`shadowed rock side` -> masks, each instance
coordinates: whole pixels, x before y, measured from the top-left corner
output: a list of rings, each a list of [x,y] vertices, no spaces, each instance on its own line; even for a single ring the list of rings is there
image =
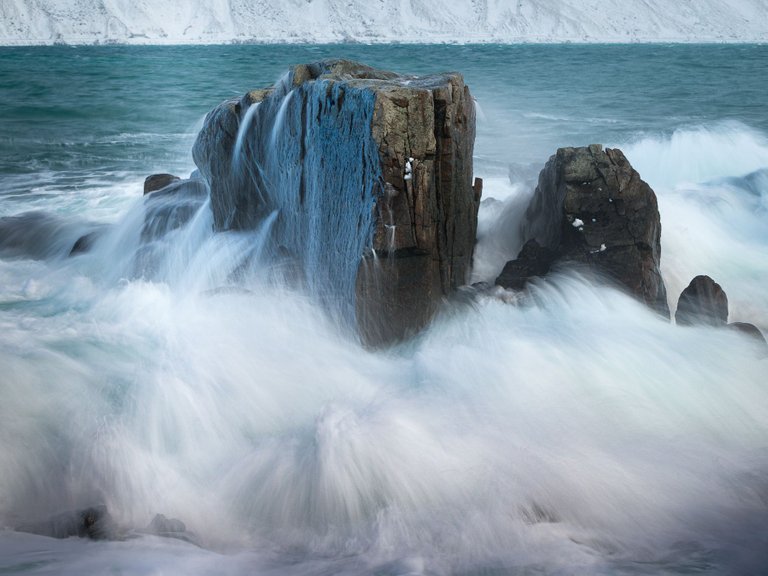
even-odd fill
[[[522,290],[530,278],[545,276],[558,256],[556,252],[540,245],[534,238],[526,242],[516,259],[506,263],[501,273],[496,280],[496,284],[514,290]]]
[[[503,286],[520,289],[528,277],[545,273],[554,261],[578,263],[613,279],[642,301],[665,316],[669,316],[665,287],[659,270],[661,224],[655,195],[618,149],[604,149],[599,145],[577,148],[561,148],[549,160],[540,174],[537,188],[527,210],[521,232],[523,242],[535,240],[538,246],[526,244],[518,260],[508,264],[495,283]],[[530,262],[533,256],[535,260],[545,257],[546,262]]]
[[[442,298],[467,281],[473,250],[481,184],[472,182],[472,155],[475,131],[475,109],[469,91],[458,73],[423,77],[401,76],[348,61],[334,60],[298,66],[271,88],[249,92],[240,99],[226,101],[209,114],[192,153],[209,187],[215,227],[219,230],[247,230],[269,225],[270,248],[276,260],[291,262],[305,286],[348,324],[357,325],[365,341],[371,344],[391,343],[417,331],[428,322]]]

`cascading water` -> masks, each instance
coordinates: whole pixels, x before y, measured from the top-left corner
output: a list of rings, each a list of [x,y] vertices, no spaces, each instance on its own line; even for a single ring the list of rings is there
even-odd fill
[[[355,326],[355,282],[362,255],[371,249],[374,229],[374,205],[381,183],[377,146],[371,136],[374,96],[371,91],[338,84],[327,79],[294,86],[292,73],[280,79],[263,100],[240,108],[239,126],[231,158],[231,176],[225,177],[224,196],[233,189],[246,190],[255,199],[247,210],[258,215],[275,214],[275,221],[267,238],[266,250],[274,266],[287,268],[305,289],[327,307],[343,326]],[[242,202],[226,201],[229,211],[243,211]],[[221,218],[225,226],[236,217],[225,213]],[[259,216],[248,219],[258,222]]]
[[[142,178],[121,144],[86,155],[90,140],[44,150],[70,167],[30,188],[40,137],[0,142],[5,150],[28,150],[34,161],[15,169],[3,163],[0,178],[0,524],[0,572],[15,574],[178,573],[191,574],[761,574],[766,564],[768,524],[768,394],[764,348],[740,333],[701,327],[677,328],[615,289],[595,285],[566,269],[534,283],[527,297],[506,293],[454,302],[422,335],[383,352],[364,349],[309,296],[348,270],[302,269],[313,285],[305,290],[279,281],[279,263],[269,246],[282,243],[298,256],[319,246],[332,223],[312,221],[311,202],[324,202],[337,181],[360,175],[343,148],[304,152],[310,166],[335,157],[341,167],[302,200],[296,190],[300,152],[278,134],[301,128],[298,94],[272,103],[285,111],[259,176],[267,201],[257,227],[216,233],[211,200],[193,186],[180,195],[139,198]],[[732,321],[750,321],[766,332],[768,119],[747,117],[759,108],[742,94],[730,110],[745,109],[743,123],[720,123],[717,113],[650,133],[647,124],[670,122],[668,109],[645,108],[642,122],[621,106],[621,93],[599,94],[617,103],[616,121],[596,129],[573,120],[567,137],[618,145],[658,194],[662,221],[662,267],[673,309],[679,292],[695,274],[710,274],[728,291]],[[502,116],[497,92],[500,69],[522,78],[517,66],[531,65],[543,74],[541,95],[555,98],[545,62],[564,61],[566,72],[600,52],[597,48],[525,49],[526,59],[497,47],[457,47],[451,56],[457,69],[495,62],[471,81],[490,123],[479,127],[476,174],[486,176],[480,230],[473,281],[490,281],[519,247],[506,237],[531,191],[528,174],[510,183],[498,159],[507,148],[517,161],[526,145],[551,151],[570,141],[546,119],[530,119],[523,144],[507,147],[491,136],[522,121],[517,107]],[[20,525],[102,502],[129,537],[117,542],[59,540],[13,531]],[[183,520],[197,545],[138,532],[158,513]],[[689,56],[714,66],[722,59],[723,84],[744,60],[718,48],[693,47]],[[258,121],[268,101],[253,110],[252,134],[242,139],[242,157],[272,138],[273,125]],[[51,58],[91,73],[90,53],[61,48],[40,59],[39,79]],[[170,82],[166,76],[146,90],[118,90],[135,82],[135,76],[110,81],[108,93],[125,93],[134,107]],[[645,47],[614,47],[640,76],[650,66]],[[99,175],[83,176],[109,150],[117,171],[110,185]],[[680,75],[649,74],[642,80],[656,91],[678,86]],[[97,232],[89,250],[67,256],[78,237]],[[373,48],[348,47],[359,59],[385,58]],[[741,151],[737,161],[713,162],[732,145]],[[0,104],[27,101],[24,90],[0,97]],[[350,232],[340,251],[358,250],[361,239]],[[586,100],[570,95],[555,103],[567,110]],[[51,140],[67,127],[51,122],[44,127]],[[426,69],[441,53],[423,46]],[[328,92],[301,95],[318,107]],[[215,92],[199,102],[201,113],[220,97]],[[22,122],[25,105],[2,114]],[[737,74],[747,95],[755,76]],[[155,154],[154,137],[145,143],[147,159]],[[297,233],[301,219],[317,236]],[[617,137],[616,126],[634,136],[626,142]],[[290,62],[309,60],[298,47]],[[108,110],[109,99],[86,112]],[[253,47],[227,47],[234,55]],[[135,72],[132,55],[123,69]]]

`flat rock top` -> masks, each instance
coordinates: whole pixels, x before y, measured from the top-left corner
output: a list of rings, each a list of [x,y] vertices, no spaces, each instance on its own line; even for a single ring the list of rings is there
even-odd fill
[[[385,89],[389,87],[397,88],[433,89],[444,86],[448,83],[457,80],[463,80],[461,74],[454,72],[449,72],[422,76],[398,74],[390,71],[381,70],[355,61],[339,59],[331,59],[308,64],[301,64],[293,67],[293,85],[297,86],[307,81],[316,80],[325,80],[344,81],[358,87],[368,87],[380,89]]]

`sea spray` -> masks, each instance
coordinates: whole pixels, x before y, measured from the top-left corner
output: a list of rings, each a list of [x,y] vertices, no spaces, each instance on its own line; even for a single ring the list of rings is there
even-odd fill
[[[768,327],[768,296],[762,288],[768,281],[768,232],[765,227],[768,205],[768,179],[764,176],[768,161],[768,140],[765,135],[736,122],[729,122],[677,130],[670,136],[644,138],[626,147],[627,156],[657,193],[662,221],[662,268],[669,292],[672,306],[676,305],[676,298],[692,278],[700,274],[710,274],[728,293],[731,304],[731,321],[745,321],[755,323],[765,331]]]
[[[752,345],[737,334],[670,326],[624,295],[564,275],[534,286],[530,302],[514,306],[489,298],[436,324],[424,338],[407,346],[397,357],[362,352],[343,339],[302,297],[257,284],[247,293],[185,294],[165,285],[137,282],[104,293],[86,313],[52,319],[4,336],[17,347],[3,359],[14,382],[24,380],[30,395],[3,406],[5,430],[18,430],[19,440],[4,443],[5,492],[15,496],[3,506],[5,519],[103,500],[121,521],[140,526],[158,511],[180,517],[211,547],[249,539],[315,556],[352,554],[380,564],[417,552],[433,564],[513,563],[552,566],[552,549],[559,549],[578,564],[594,562],[592,550],[612,550],[612,557],[655,561],[692,553],[673,549],[676,541],[716,539],[722,518],[736,517],[747,501],[757,523],[766,522],[759,479],[767,467],[762,443],[768,424],[762,410],[764,364]],[[50,434],[29,436],[23,431],[36,415],[47,419]],[[722,554],[738,552],[739,536],[717,542]],[[45,383],[55,372],[56,386]]]

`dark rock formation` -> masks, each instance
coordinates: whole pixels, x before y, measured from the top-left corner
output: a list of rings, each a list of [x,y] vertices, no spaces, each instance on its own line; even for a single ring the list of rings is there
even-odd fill
[[[118,535],[118,530],[114,521],[108,512],[106,506],[101,505],[80,510],[61,513],[44,521],[20,526],[15,529],[18,531],[62,539],[74,536],[96,540],[115,539]]]
[[[720,328],[724,327],[749,337],[762,347],[762,355],[768,355],[768,342],[758,327],[750,323],[741,322],[727,323],[729,313],[728,308],[728,298],[721,286],[708,276],[700,275],[694,278],[680,296],[675,317],[678,326],[707,326]]]
[[[653,191],[641,178],[619,149],[604,149],[599,144],[587,147],[559,149],[549,160],[540,174],[538,185],[526,213],[521,232],[523,242],[534,240],[541,246],[534,252],[532,247],[522,252],[516,264],[509,264],[516,273],[499,276],[496,283],[514,289],[525,283],[526,274],[539,275],[547,266],[534,260],[542,256],[548,261],[553,253],[556,261],[577,263],[613,279],[639,299],[665,316],[669,316],[665,287],[659,271],[661,226],[656,197]]]
[[[373,344],[395,341],[420,329],[430,319],[442,298],[467,281],[475,238],[481,183],[472,180],[472,156],[475,128],[475,108],[468,89],[458,73],[420,77],[401,76],[348,61],[333,60],[298,66],[272,88],[250,92],[241,98],[224,102],[208,115],[192,154],[209,187],[215,228],[219,230],[246,230],[268,225],[274,253],[291,260],[301,272],[305,286],[338,315],[357,325],[366,341]]]
[[[523,289],[530,278],[544,276],[548,273],[553,263],[557,259],[558,254],[546,247],[542,247],[534,238],[525,243],[516,260],[507,262],[502,271],[496,280],[496,284],[510,289],[519,290]]]
[[[725,326],[728,318],[728,298],[721,286],[708,276],[700,275],[692,280],[688,286],[681,294],[675,316],[676,323],[681,326],[701,325],[716,326]]]
[[[179,177],[171,174],[163,173],[150,175],[146,178],[144,184],[144,196],[155,191],[160,190],[173,182],[180,180]]]

